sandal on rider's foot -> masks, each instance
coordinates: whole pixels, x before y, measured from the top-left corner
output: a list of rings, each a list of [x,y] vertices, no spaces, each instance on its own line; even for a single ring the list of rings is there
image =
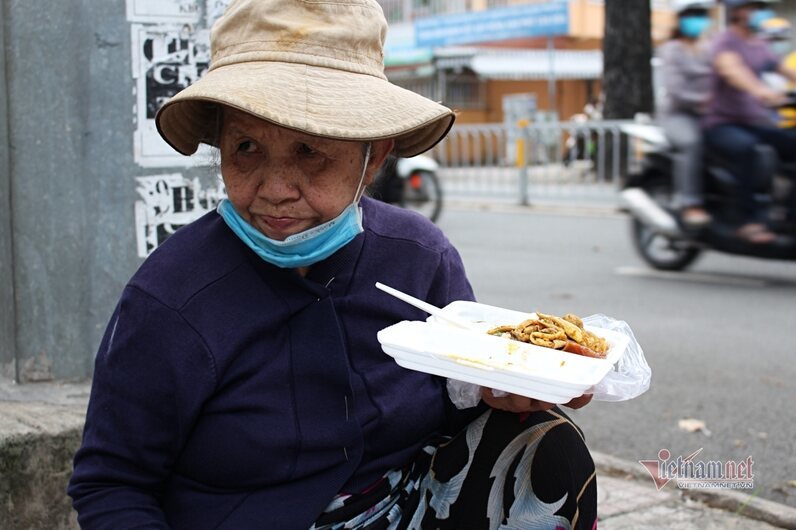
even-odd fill
[[[770,243],[776,239],[776,235],[768,230],[765,225],[758,223],[749,223],[742,226],[736,231],[736,235],[743,240],[750,243],[761,244]]]
[[[712,220],[710,214],[700,207],[695,206],[693,207],[687,207],[681,211],[681,220],[686,227],[693,228],[702,228],[708,225]]]

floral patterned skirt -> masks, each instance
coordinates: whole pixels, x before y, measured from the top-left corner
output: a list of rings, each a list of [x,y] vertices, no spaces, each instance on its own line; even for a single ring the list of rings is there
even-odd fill
[[[521,415],[492,409],[480,416],[454,437],[441,439],[427,445],[408,468],[388,472],[378,484],[365,493],[336,496],[310,530],[522,530],[595,529],[597,503],[595,469],[581,432],[562,411],[557,409]]]

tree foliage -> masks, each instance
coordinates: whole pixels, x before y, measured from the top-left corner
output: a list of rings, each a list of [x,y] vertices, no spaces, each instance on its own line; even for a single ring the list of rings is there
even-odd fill
[[[603,89],[605,96],[603,114],[606,119],[621,119],[632,118],[638,113],[653,113],[652,68],[651,9],[649,0],[605,0],[605,27],[603,45],[604,64],[603,79]]]

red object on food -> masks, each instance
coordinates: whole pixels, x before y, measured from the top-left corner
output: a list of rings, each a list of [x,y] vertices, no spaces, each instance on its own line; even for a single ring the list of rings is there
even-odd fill
[[[567,342],[563,349],[567,352],[594,358],[605,358],[607,354],[597,352],[585,346],[579,344],[573,341],[567,341]]]

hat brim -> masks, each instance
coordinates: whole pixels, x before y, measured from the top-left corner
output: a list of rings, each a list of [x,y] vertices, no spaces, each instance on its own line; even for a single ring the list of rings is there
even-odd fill
[[[317,136],[350,141],[371,141],[391,138],[395,140],[394,154],[408,158],[428,150],[441,140],[451,127],[455,118],[451,110],[424,97],[371,75],[303,64],[268,61],[236,63],[210,70],[200,79],[177,94],[160,108],[155,118],[158,131],[173,148],[185,155],[194,154],[201,142],[211,143],[216,132],[210,103],[229,106],[282,126]]]

